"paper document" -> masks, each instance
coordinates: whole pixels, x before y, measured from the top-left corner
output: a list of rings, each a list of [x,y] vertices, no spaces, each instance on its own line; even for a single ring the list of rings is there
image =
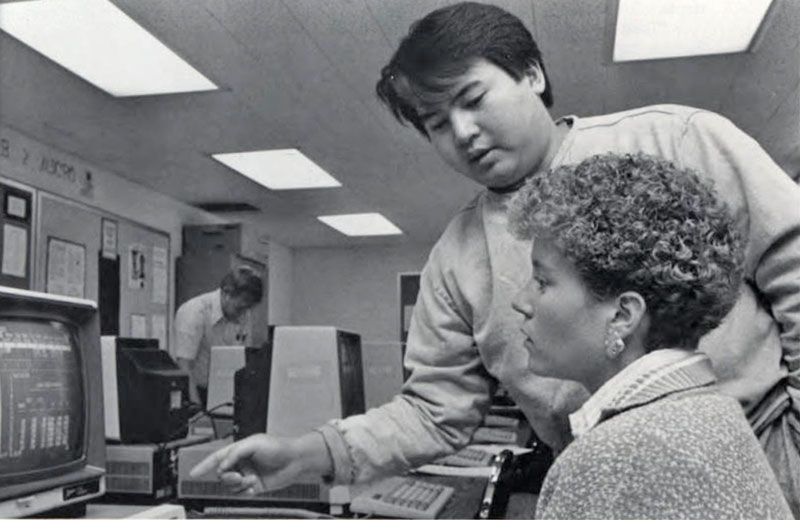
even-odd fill
[[[492,472],[492,466],[467,467],[447,466],[435,464],[426,464],[415,469],[414,472],[433,475],[437,475],[463,477],[481,477],[488,478]]]

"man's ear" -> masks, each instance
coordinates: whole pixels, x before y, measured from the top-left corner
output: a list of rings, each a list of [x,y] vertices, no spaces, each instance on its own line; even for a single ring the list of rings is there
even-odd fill
[[[646,315],[647,307],[645,300],[638,292],[632,291],[626,291],[616,297],[614,313],[610,324],[619,334],[624,339],[629,338],[639,327]]]
[[[534,63],[528,66],[525,72],[525,80],[529,82],[537,95],[541,95],[545,91],[546,85],[546,81],[545,76],[539,64],[534,62]]]

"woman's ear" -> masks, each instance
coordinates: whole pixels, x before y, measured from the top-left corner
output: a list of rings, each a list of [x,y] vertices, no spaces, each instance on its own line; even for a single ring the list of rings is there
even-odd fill
[[[632,291],[626,291],[616,297],[614,313],[609,325],[624,339],[629,339],[644,321],[647,310],[647,306],[645,300],[638,292]]]

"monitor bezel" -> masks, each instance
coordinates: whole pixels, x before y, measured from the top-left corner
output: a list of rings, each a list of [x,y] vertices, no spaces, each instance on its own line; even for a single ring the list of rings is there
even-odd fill
[[[85,326],[96,310],[92,302],[86,300],[49,298],[44,298],[23,294],[27,291],[9,291],[5,287],[0,293],[3,298],[3,307],[0,311],[0,319],[27,319],[56,321],[66,325],[75,341],[81,372],[81,384],[83,392],[83,404],[82,417],[83,423],[80,456],[72,461],[52,467],[26,471],[0,476],[0,500],[7,494],[3,492],[21,486],[33,486],[40,481],[45,488],[48,481],[77,472],[89,465],[91,414],[91,400],[95,398],[90,395],[91,390],[88,357],[81,346],[87,340]]]

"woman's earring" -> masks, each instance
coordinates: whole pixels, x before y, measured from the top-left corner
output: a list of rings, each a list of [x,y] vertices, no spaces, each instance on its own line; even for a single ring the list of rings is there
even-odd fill
[[[620,355],[626,346],[623,340],[617,331],[613,329],[609,329],[606,334],[605,340],[604,341],[606,354],[609,359],[613,359]]]

